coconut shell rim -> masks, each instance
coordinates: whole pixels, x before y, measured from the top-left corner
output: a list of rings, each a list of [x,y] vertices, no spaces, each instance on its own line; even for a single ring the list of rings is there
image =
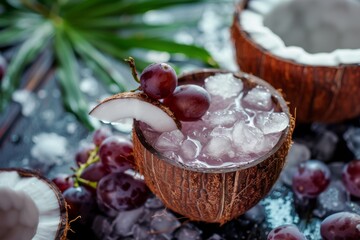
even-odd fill
[[[56,185],[51,181],[47,178],[42,175],[38,172],[33,170],[20,168],[15,168],[11,167],[13,168],[0,168],[0,173],[3,172],[17,172],[21,177],[25,178],[34,177],[41,181],[45,182],[51,189],[54,193],[55,194],[59,204],[59,211],[60,221],[54,239],[58,239],[65,240],[67,235],[67,232],[69,228],[68,222],[67,205],[67,204],[62,194]]]
[[[265,81],[251,74],[245,73],[240,71],[236,72],[226,70],[218,69],[209,69],[205,68],[199,70],[191,71],[180,75],[178,79],[180,83],[185,80],[183,79],[190,75],[194,75],[204,73],[208,73],[214,75],[218,73],[233,73],[235,77],[241,80],[250,81],[257,84],[261,82],[261,85],[266,87],[271,91],[272,97],[276,98],[282,110],[289,118],[289,123],[287,127],[282,132],[280,139],[272,149],[262,156],[252,161],[232,167],[225,167],[208,168],[204,167],[200,168],[191,167],[176,161],[174,161],[164,156],[154,148],[151,144],[147,142],[145,137],[140,129],[139,125],[139,121],[135,120],[133,125],[134,131],[142,145],[150,152],[158,158],[176,167],[179,167],[185,170],[202,173],[225,173],[234,172],[252,167],[262,162],[267,159],[279,150],[282,145],[286,143],[287,136],[291,133],[292,123],[293,119],[294,119],[289,110],[289,108],[285,100],[279,91],[278,91],[271,85]]]
[[[256,48],[262,52],[270,57],[282,62],[290,63],[301,67],[311,67],[329,69],[337,69],[345,67],[360,67],[360,63],[352,63],[348,64],[342,63],[334,66],[324,65],[305,64],[297,62],[294,60],[281,57],[274,54],[270,51],[266,49],[252,39],[248,32],[244,30],[241,26],[239,17],[240,17],[241,12],[246,9],[247,9],[248,5],[251,0],[243,0],[245,1],[241,2],[236,6],[233,19],[233,22],[230,29],[238,31],[244,38],[247,41]],[[234,36],[232,36],[233,43],[235,41],[241,41],[238,39],[234,39]],[[310,55],[317,54],[315,53],[311,53],[307,52],[304,48],[304,52],[305,51]],[[279,37],[278,35],[274,33],[275,35]]]

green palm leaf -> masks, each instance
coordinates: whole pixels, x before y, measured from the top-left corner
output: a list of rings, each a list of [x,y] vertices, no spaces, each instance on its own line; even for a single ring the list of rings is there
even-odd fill
[[[5,75],[1,82],[0,108],[4,109],[12,94],[19,86],[22,74],[28,65],[38,58],[45,48],[50,48],[56,55],[57,78],[63,91],[64,106],[89,128],[93,127],[88,115],[88,103],[79,88],[79,62],[85,63],[94,73],[110,93],[132,89],[134,84],[120,72],[115,60],[124,63],[123,59],[128,57],[136,50],[146,51],[151,50],[170,53],[172,57],[179,53],[190,59],[195,59],[210,66],[218,67],[216,63],[209,53],[203,47],[178,43],[164,37],[164,33],[174,32],[184,26],[192,26],[196,24],[194,18],[172,23],[160,24],[148,24],[142,20],[142,14],[150,10],[167,8],[185,4],[201,3],[207,0],[123,0],[114,1],[100,0],[13,0],[0,3],[4,10],[0,15],[0,51],[10,49],[13,54]],[[136,59],[137,68],[141,70],[150,64],[146,59]]]

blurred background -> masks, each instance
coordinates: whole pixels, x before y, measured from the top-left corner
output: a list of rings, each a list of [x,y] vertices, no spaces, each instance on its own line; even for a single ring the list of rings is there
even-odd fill
[[[139,74],[151,62],[169,62],[179,74],[201,68],[220,68],[234,71],[238,70],[230,37],[230,29],[235,7],[239,1],[224,0],[11,0],[0,0],[0,79],[1,84],[0,99],[0,168],[17,167],[33,169],[51,179],[59,173],[71,174],[76,152],[90,142],[94,131],[104,124],[89,118],[88,112],[100,100],[115,93],[136,88],[130,69],[123,59],[134,56]],[[180,231],[184,239],[265,239],[271,229],[281,224],[296,223],[309,239],[320,239],[319,225],[323,218],[333,212],[345,210],[360,213],[359,199],[347,196],[342,186],[332,186],[313,203],[297,210],[291,186],[291,179],[296,164],[311,159],[318,159],[327,163],[332,171],[334,180],[339,181],[344,163],[360,157],[360,120],[356,118],[343,123],[327,125],[318,123],[297,125],[294,135],[294,144],[288,156],[289,168],[284,170],[280,180],[271,193],[246,214],[222,226],[214,224],[194,223],[180,224],[181,215],[169,220],[166,224],[175,224],[178,236]],[[100,229],[84,230],[88,235],[71,236],[71,239],[98,239],[107,231],[106,226],[126,232],[109,239],[133,239],[130,229],[113,228],[121,224],[121,218],[133,224],[137,221],[136,215],[124,213],[117,221],[100,216],[96,222]],[[126,120],[122,124],[110,125],[114,133],[128,135],[131,130],[132,120]],[[153,239],[172,239],[175,235],[152,235]],[[146,208],[164,209],[162,205],[155,202],[149,203]]]

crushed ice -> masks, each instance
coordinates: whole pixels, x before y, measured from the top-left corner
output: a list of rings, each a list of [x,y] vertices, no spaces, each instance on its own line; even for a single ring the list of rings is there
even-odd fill
[[[12,98],[13,100],[21,105],[22,109],[21,111],[23,115],[27,117],[32,115],[38,106],[39,104],[35,94],[27,90],[23,89],[19,90],[17,90],[13,93]]]
[[[40,162],[49,165],[56,164],[60,164],[63,160],[67,153],[68,153],[67,148],[68,143],[66,138],[55,133],[42,133],[35,135],[32,139],[34,144],[31,150],[31,156],[36,159]]]

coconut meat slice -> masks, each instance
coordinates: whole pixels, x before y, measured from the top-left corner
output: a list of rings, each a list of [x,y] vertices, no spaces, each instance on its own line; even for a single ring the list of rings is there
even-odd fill
[[[276,56],[294,61],[298,63],[307,65],[330,66],[337,66],[343,64],[358,64],[360,61],[360,28],[360,1],[350,0],[250,0],[246,9],[241,12],[240,17],[240,23],[244,31],[248,33],[253,41]]]
[[[13,169],[5,170],[0,170],[0,217],[1,221],[0,230],[0,239],[5,240],[27,240],[31,239],[35,240],[66,239],[67,224],[65,204],[64,200],[60,200],[61,193],[49,182],[41,177],[27,171],[18,170],[24,172],[26,176]]]
[[[151,99],[144,94],[139,92],[123,92],[125,93],[120,93],[106,99],[96,106],[90,113],[90,115],[102,121],[114,123],[120,122],[122,119],[131,118],[144,122],[154,129],[155,131],[162,132],[172,131],[180,128],[180,123],[169,109],[156,100]]]

